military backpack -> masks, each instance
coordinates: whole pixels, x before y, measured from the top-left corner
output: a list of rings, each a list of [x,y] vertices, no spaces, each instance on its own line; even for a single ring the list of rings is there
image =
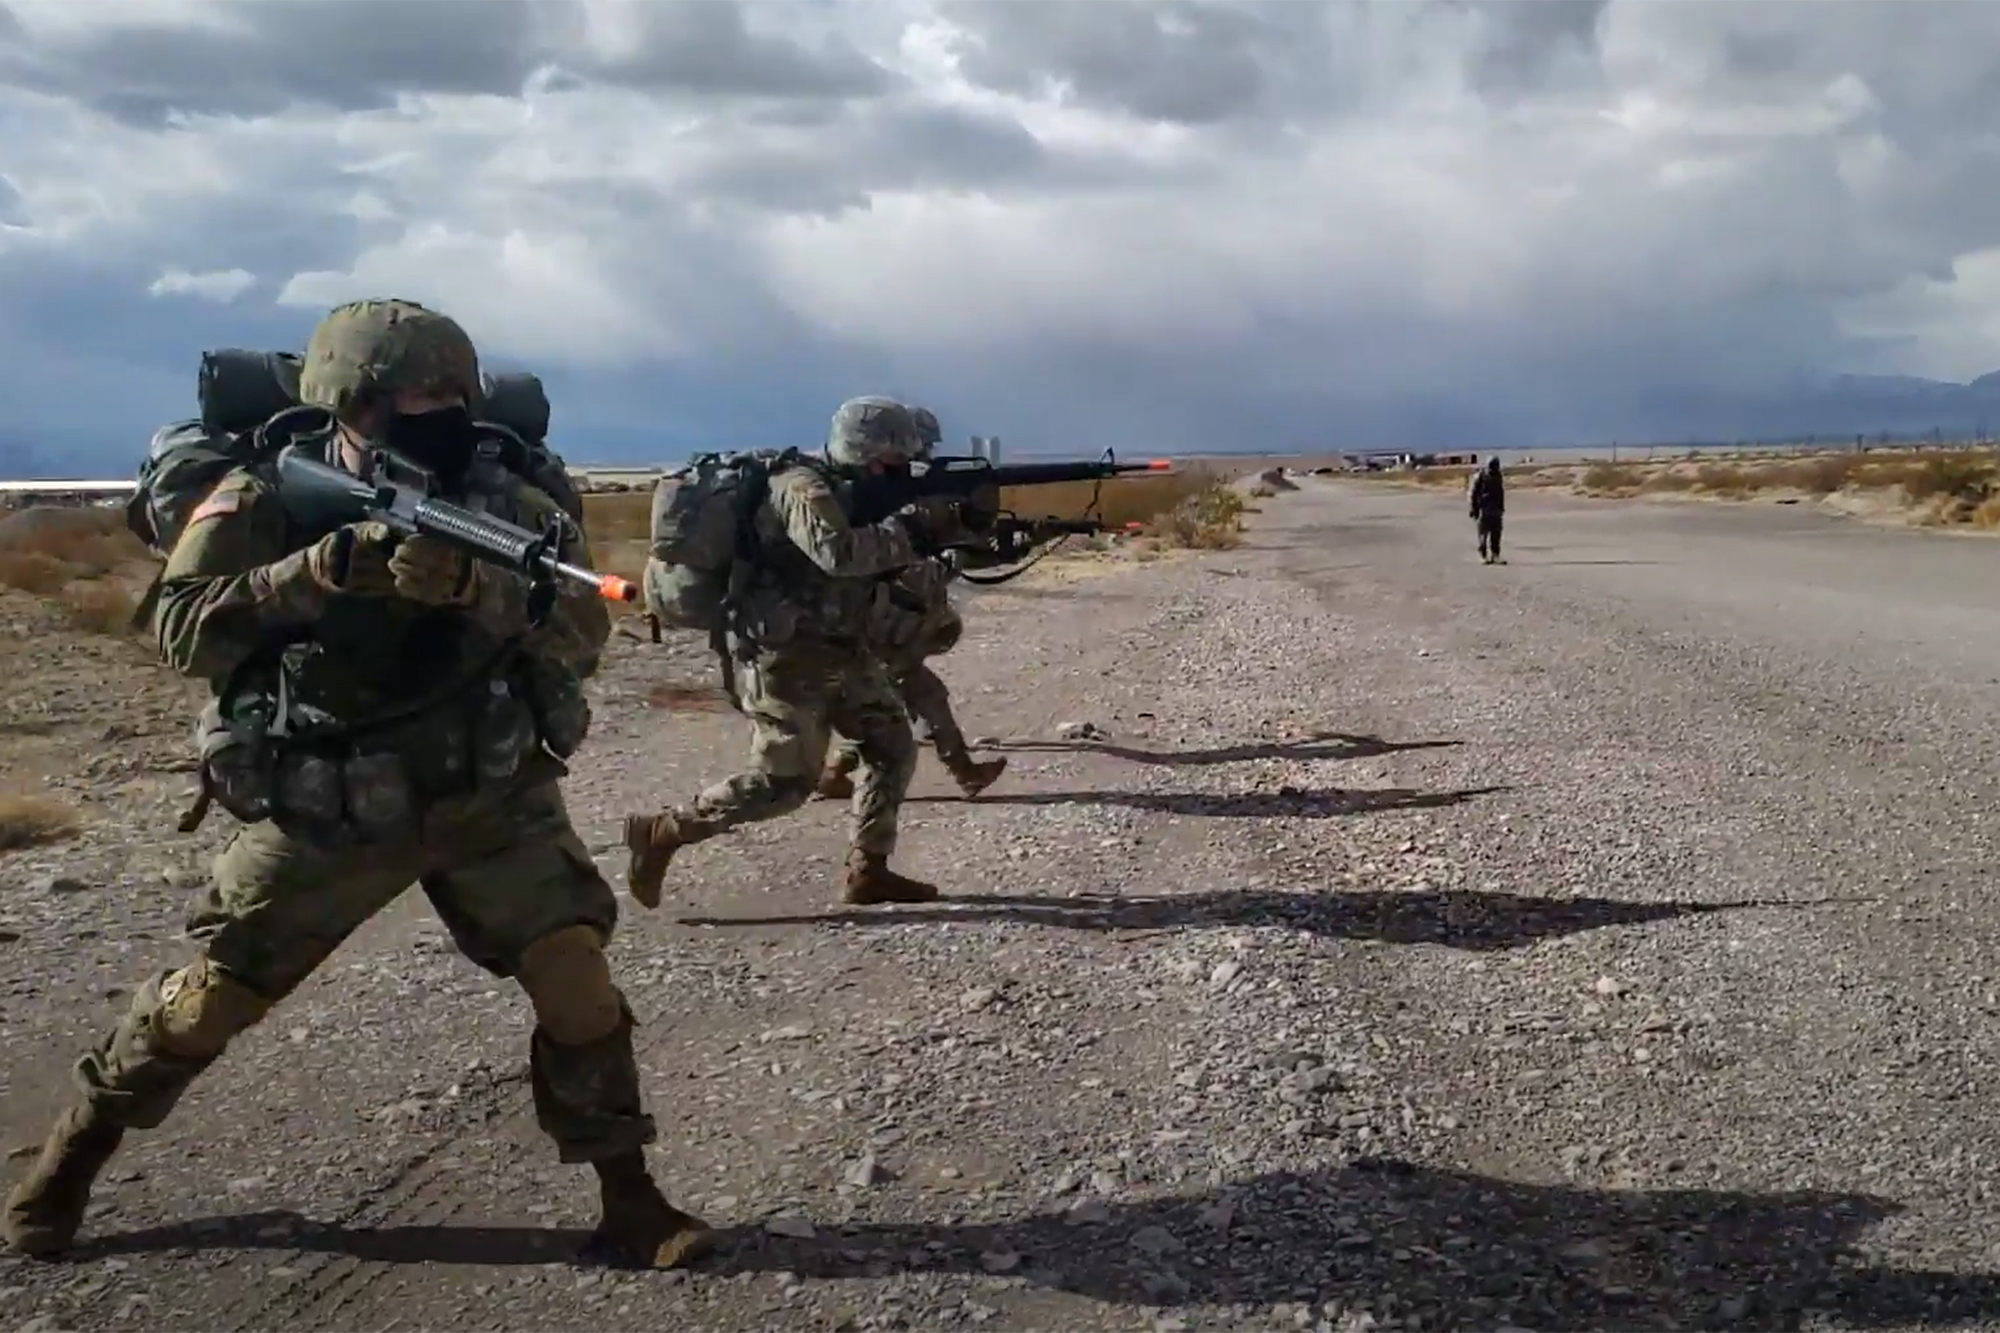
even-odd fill
[[[169,424],[154,434],[125,512],[127,528],[163,559],[172,550],[194,509],[232,468],[268,461],[295,433],[289,429],[263,429],[295,411],[323,426],[328,418],[318,409],[302,407],[297,397],[302,358],[293,353],[222,349],[202,354],[198,386],[199,418]],[[481,424],[489,428],[481,450],[551,497],[580,527],[584,524],[581,498],[562,460],[546,443],[551,408],[539,378],[529,373],[484,376]]]
[[[730,600],[754,566],[759,552],[754,516],[769,494],[771,476],[788,467],[812,464],[795,449],[700,454],[656,482],[651,506],[649,559],[643,582],[647,610],[661,626],[719,636]]]

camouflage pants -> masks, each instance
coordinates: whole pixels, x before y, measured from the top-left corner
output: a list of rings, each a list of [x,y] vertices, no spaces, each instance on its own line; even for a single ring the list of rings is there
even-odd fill
[[[268,822],[243,827],[216,860],[212,884],[189,911],[188,934],[205,946],[199,967],[218,970],[245,994],[274,1005],[301,984],[353,931],[418,883],[465,956],[495,976],[517,977],[524,952],[564,927],[587,925],[608,941],[617,921],[616,898],[573,829],[558,786],[551,780],[523,787],[482,811],[436,812],[409,844],[332,849],[298,840]],[[644,1109],[632,1041],[632,1018],[619,997],[622,1016],[611,1034],[583,1045],[562,1045],[537,1025],[530,1043],[531,1088],[540,1126],[554,1140],[564,1162],[591,1161],[632,1152],[655,1139],[655,1125]],[[161,1026],[171,972],[162,972],[140,989],[122,1020],[75,1068],[84,1096],[108,1121],[147,1130],[163,1123],[193,1080],[215,1061],[178,1055],[163,1043]]]
[[[898,815],[915,769],[915,746],[908,717],[881,662],[868,654],[810,641],[759,654],[735,667],[736,706],[753,724],[751,768],[702,790],[691,807],[672,811],[686,841],[703,841],[737,825],[770,819],[801,808],[813,795],[834,731],[854,738],[861,765],[852,800],[852,844],[858,850],[887,857],[896,849]]]
[[[940,759],[948,764],[967,755],[967,743],[953,712],[948,688],[925,660],[949,652],[963,636],[963,622],[957,610],[947,605],[927,620],[916,636],[907,643],[880,648],[879,653],[886,673],[893,684],[912,723],[914,740],[932,745]],[[838,739],[834,762],[842,771],[851,771],[860,764],[860,745],[843,734]]]

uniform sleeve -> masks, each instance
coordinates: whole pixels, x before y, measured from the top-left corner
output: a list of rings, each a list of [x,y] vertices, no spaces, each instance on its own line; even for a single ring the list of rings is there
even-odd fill
[[[314,623],[324,607],[325,593],[310,575],[304,551],[287,553],[284,514],[275,496],[243,471],[227,475],[192,512],[162,571],[151,624],[163,661],[187,676],[219,680],[228,676],[275,632]]]
[[[525,632],[521,644],[528,653],[559,665],[586,679],[594,673],[611,629],[610,614],[602,598],[590,590],[563,583],[544,623]],[[515,572],[490,566],[483,569],[479,597],[469,610],[500,638],[521,632],[527,624],[527,580]],[[565,532],[558,558],[585,569],[593,568],[585,534],[565,517]],[[538,531],[562,510],[537,490],[525,494],[524,504]]]
[[[948,586],[955,572],[943,559],[932,557],[918,560],[902,571],[897,578],[898,584],[928,607],[934,607],[948,600]]]
[[[833,578],[871,578],[908,566],[919,558],[907,529],[895,519],[861,527],[850,525],[831,488],[820,476],[804,467],[782,472],[772,480],[769,501],[787,538],[823,572]]]

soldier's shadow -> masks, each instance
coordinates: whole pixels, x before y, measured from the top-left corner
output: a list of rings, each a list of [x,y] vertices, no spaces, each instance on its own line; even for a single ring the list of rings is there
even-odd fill
[[[1017,1274],[1032,1286],[1132,1308],[1239,1305],[1267,1309],[1310,1289],[1322,1303],[1432,1327],[1526,1326],[1567,1332],[1611,1328],[1797,1329],[1803,1325],[1860,1329],[2000,1319],[2000,1277],[1899,1266],[1874,1259],[1858,1246],[1865,1230],[1902,1209],[1876,1196],[1822,1192],[1767,1194],[1714,1190],[1612,1191],[1517,1182],[1379,1157],[1316,1173],[1266,1173],[1208,1194],[1098,1203],[1095,1212],[1053,1207],[1010,1219],[945,1225],[865,1221],[821,1228],[811,1240],[780,1239],[756,1224],[728,1228],[718,1253],[698,1266],[695,1277],[788,1271],[808,1280],[839,1281],[915,1273],[980,1277],[996,1271]],[[334,1254],[384,1264],[528,1265],[558,1261],[583,1241],[583,1232],[519,1227],[394,1226],[356,1229],[268,1212],[127,1233],[86,1246],[79,1260],[133,1252],[222,1249]]]
[[[700,927],[739,928],[828,925],[861,928],[905,927],[913,924],[966,925],[997,921],[1052,928],[1093,931],[1282,927],[1328,937],[1400,945],[1428,944],[1476,952],[1502,951],[1587,931],[1748,909],[1802,909],[1847,900],[1746,900],[1717,903],[1639,902],[1593,897],[1562,898],[1468,890],[1301,892],[1270,890],[1225,890],[1209,892],[1151,896],[1084,895],[1060,898],[999,894],[955,895],[934,904],[790,914],[679,917],[680,924]]]
[[[1407,751],[1454,747],[1463,743],[1456,740],[1393,742],[1371,735],[1322,730],[1292,741],[1251,743],[1205,749],[1157,750],[1124,745],[1093,738],[1047,741],[1023,740],[998,742],[985,748],[1005,752],[1091,753],[1137,763],[1176,766],[1198,766],[1267,759],[1302,761],[1313,760],[1346,760],[1381,756]]]
[[[1072,804],[1108,806],[1179,816],[1254,818],[1328,818],[1382,811],[1444,808],[1511,789],[1503,785],[1423,793],[1409,788],[1307,789],[1286,786],[1273,791],[1236,793],[1091,791],[981,793],[973,804],[1038,806]],[[911,796],[906,804],[966,803],[961,796]]]

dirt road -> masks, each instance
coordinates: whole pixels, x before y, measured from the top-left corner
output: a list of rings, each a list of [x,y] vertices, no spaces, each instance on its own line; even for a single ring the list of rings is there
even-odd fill
[[[691,1275],[605,1273],[563,1262],[593,1214],[587,1173],[556,1165],[526,1106],[524,1001],[456,958],[419,898],[367,929],[114,1167],[74,1263],[0,1262],[0,1327],[270,1329],[1906,1328],[1956,1320],[2000,1328],[2000,908],[1987,900],[2000,828],[2000,546],[1869,528],[1787,509],[1513,499],[1507,567],[1481,567],[1456,498],[1330,481],[1266,502],[1243,550],[1021,584],[969,599],[967,641],[943,666],[970,730],[1009,739],[1013,768],[983,800],[958,802],[926,758],[901,858],[952,896],[935,908],[843,910],[834,901],[844,813],[826,806],[683,854],[658,913],[629,904],[613,962],[638,1014],[663,1183],[731,1235],[724,1255]],[[162,813],[183,775],[110,773],[83,841],[3,858],[0,1125],[12,1146],[38,1135],[78,1041],[180,947],[172,937],[201,850]],[[726,771],[743,747],[734,715],[647,708],[655,684],[704,676],[700,654],[622,642],[602,681],[598,730],[570,799],[609,868],[619,813]]]

